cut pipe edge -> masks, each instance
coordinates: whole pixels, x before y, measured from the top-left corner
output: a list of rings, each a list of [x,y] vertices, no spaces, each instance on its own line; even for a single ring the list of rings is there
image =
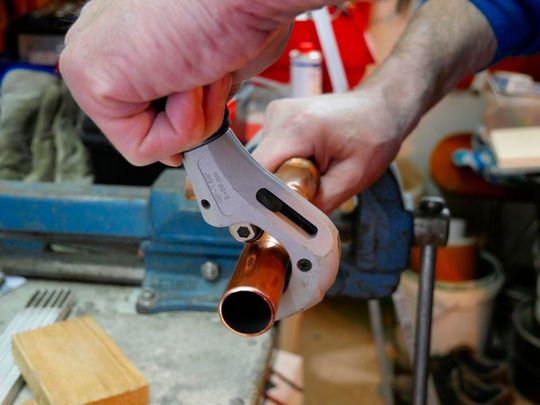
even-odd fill
[[[220,317],[224,325],[231,331],[237,334],[248,337],[252,337],[261,335],[267,332],[273,326],[277,309],[269,298],[258,290],[246,288],[236,288],[228,291],[221,300],[219,309]]]
[[[218,312],[222,323],[232,332],[242,336],[252,337],[264,334],[271,329],[275,321],[276,314],[292,268],[289,256],[285,248],[271,235],[265,233],[256,241],[246,244],[239,259],[232,277],[219,303]],[[291,188],[308,200],[313,199],[319,185],[319,174],[314,164],[309,160],[298,158],[293,158],[281,165],[276,174],[281,179]]]
[[[266,233],[257,241],[246,245],[236,265],[236,269],[220,302],[218,310],[222,323],[231,331],[243,336],[257,336],[266,332],[273,326],[281,297],[285,289],[287,280],[290,274],[291,265],[289,257],[285,249],[272,237]]]

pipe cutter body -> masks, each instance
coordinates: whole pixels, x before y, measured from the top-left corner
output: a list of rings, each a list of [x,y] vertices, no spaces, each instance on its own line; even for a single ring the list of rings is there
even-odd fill
[[[330,219],[317,208],[288,187],[273,175],[256,162],[240,143],[226,121],[221,129],[206,142],[196,148],[184,153],[184,166],[191,181],[204,220],[209,224],[216,227],[230,227],[235,225],[248,224],[254,225],[268,233],[280,242],[288,252],[291,264],[290,278],[281,300],[276,317],[277,320],[284,318],[314,306],[322,300],[326,292],[334,283],[340,264],[340,242],[338,230]]]

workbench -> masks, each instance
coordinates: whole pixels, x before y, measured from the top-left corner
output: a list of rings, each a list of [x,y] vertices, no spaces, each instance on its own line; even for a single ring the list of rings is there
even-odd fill
[[[23,287],[0,298],[0,330],[4,330],[11,319],[23,308],[32,294],[39,289],[71,289],[77,301],[71,313],[71,318],[90,313],[96,319],[149,381],[152,404],[203,404],[246,405],[259,403],[269,372],[273,345],[275,340],[273,331],[255,338],[241,338],[227,331],[221,324],[215,312],[199,312],[191,311],[169,312],[150,315],[143,315],[135,313],[135,305],[141,288],[67,282],[31,280]],[[26,386],[15,401],[15,405],[19,405],[31,397],[31,393]]]

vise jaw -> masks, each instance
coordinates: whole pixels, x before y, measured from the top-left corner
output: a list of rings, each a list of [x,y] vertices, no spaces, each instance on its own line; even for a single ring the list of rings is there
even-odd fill
[[[41,278],[135,285],[142,285],[143,289],[137,301],[138,312],[154,312],[183,309],[214,310],[233,270],[242,246],[233,239],[225,229],[211,227],[202,220],[196,202],[185,199],[185,170],[170,169],[163,172],[152,187],[76,184],[30,183],[11,181],[0,181],[0,267],[7,273]]]

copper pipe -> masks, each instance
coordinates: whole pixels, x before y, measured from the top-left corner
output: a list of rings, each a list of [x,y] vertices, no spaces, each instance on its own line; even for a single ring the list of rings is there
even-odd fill
[[[256,241],[246,244],[237,264],[236,269],[220,301],[218,310],[221,320],[226,327],[233,332],[243,336],[255,336],[263,334],[273,326],[281,297],[285,288],[291,269],[290,259],[286,250],[270,234],[265,233]],[[311,201],[317,190],[320,178],[318,171],[311,161],[299,158],[293,158],[282,164],[276,174],[282,181],[305,198]]]
[[[246,336],[254,336],[264,333],[271,328],[274,322],[280,299],[284,289],[287,275],[290,270],[290,261],[287,253],[277,241],[265,232],[258,241],[247,244],[242,253],[237,264],[236,269],[220,302],[219,309],[220,318],[227,328],[238,334]]]
[[[298,193],[303,197],[309,201],[311,201],[318,190],[320,178],[319,172],[314,163],[309,160],[301,158],[293,158],[284,162],[278,169],[275,174],[280,179],[289,187]]]
[[[191,180],[187,177],[186,176],[185,183],[185,196],[186,200],[195,201],[196,199],[195,192],[194,194],[193,186]]]

